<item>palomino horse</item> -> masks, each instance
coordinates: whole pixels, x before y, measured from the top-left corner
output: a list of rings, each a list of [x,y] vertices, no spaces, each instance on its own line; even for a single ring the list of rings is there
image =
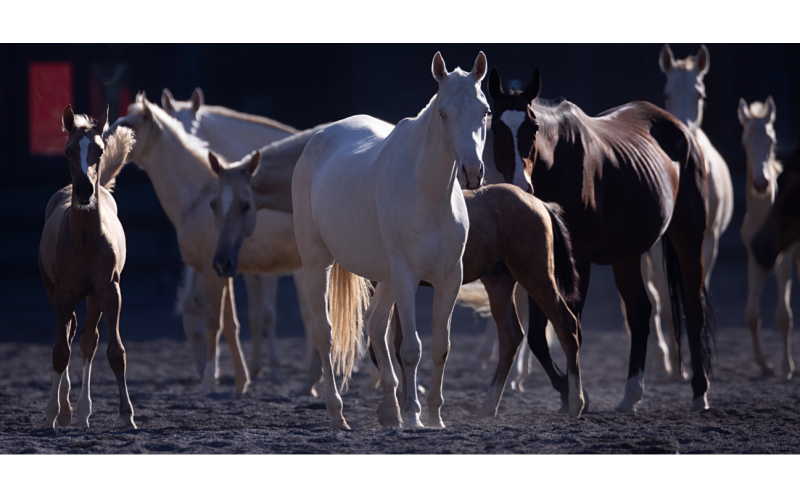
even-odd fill
[[[674,310],[685,310],[693,373],[692,385],[694,397],[691,408],[699,411],[708,407],[707,394],[711,352],[711,332],[707,325],[708,307],[703,279],[702,247],[707,225],[708,193],[702,153],[691,131],[672,115],[648,103],[636,102],[617,107],[591,119],[571,102],[538,100],[540,86],[538,67],[533,78],[524,91],[503,91],[499,75],[493,70],[488,84],[495,108],[492,126],[496,166],[505,179],[545,200],[561,204],[572,239],[574,255],[580,279],[580,298],[569,305],[580,316],[586,297],[591,263],[613,265],[616,284],[625,303],[632,335],[630,360],[624,398],[617,408],[621,411],[634,411],[644,392],[643,374],[647,348],[651,307],[641,276],[641,256],[662,236],[667,251],[668,281]],[[534,302],[530,302],[531,325],[528,336],[529,344],[548,374],[554,387],[563,394],[567,391],[565,378],[551,360],[545,339],[546,318]],[[675,321],[676,336],[679,340],[680,322]]]
[[[756,101],[748,105],[742,98],[739,103],[738,116],[743,128],[742,142],[746,153],[747,163],[746,213],[741,230],[741,238],[748,251],[748,293],[745,311],[745,320],[751,332],[755,361],[761,369],[762,375],[775,375],[773,368],[766,360],[762,352],[758,332],[761,324],[760,301],[766,275],[765,269],[758,265],[751,246],[755,235],[766,221],[776,195],[777,179],[783,168],[775,157],[776,138],[773,126],[777,110],[771,95],[764,103]],[[783,245],[780,253],[775,252],[772,262],[777,283],[778,301],[775,312],[775,319],[784,342],[783,375],[791,379],[795,370],[792,354],[791,337],[793,318],[790,306],[792,267],[792,258],[800,263],[800,246]]]
[[[183,126],[160,108],[150,103],[140,94],[135,103],[129,106],[129,114],[116,121],[113,127],[130,127],[136,132],[137,142],[128,159],[137,162],[149,176],[164,210],[177,232],[180,251],[184,261],[205,277],[205,328],[207,352],[201,391],[208,392],[216,383],[219,368],[217,344],[220,334],[224,334],[233,356],[236,393],[244,393],[249,385],[249,376],[241,348],[231,279],[219,278],[212,265],[216,235],[213,213],[209,205],[217,178],[208,166],[208,146],[196,137],[186,133]],[[290,272],[300,267],[300,261],[293,239],[293,228],[291,215],[263,209],[257,216],[258,222],[251,244],[245,244],[242,252],[243,272],[250,272],[246,265],[265,248],[277,253],[285,264],[272,270],[277,273]]]
[[[362,309],[369,301],[369,280],[378,282],[373,313],[388,322],[390,306],[396,301],[400,321],[406,333],[400,351],[406,370],[408,392],[405,406],[410,427],[421,427],[416,378],[417,366],[421,357],[421,343],[416,333],[415,293],[421,279],[434,286],[432,359],[434,364],[432,385],[428,397],[431,426],[444,427],[441,417],[443,371],[449,350],[450,318],[462,280],[462,257],[469,228],[467,210],[457,177],[464,176],[468,187],[479,188],[483,177],[482,150],[484,145],[489,107],[479,86],[486,72],[486,57],[480,53],[470,74],[458,68],[449,74],[440,53],[434,55],[432,73],[439,84],[439,91],[417,117],[403,120],[396,126],[362,114],[331,124],[312,137],[295,167],[292,185],[292,202],[296,236],[305,274],[307,298],[313,317],[312,336],[322,359],[327,408],[334,428],[348,427],[342,413],[342,402],[335,383],[334,364],[341,370],[345,384],[349,378],[361,343]],[[373,343],[385,396],[379,408],[379,421],[399,426],[400,418],[395,392],[397,381],[392,369],[384,327]]]
[[[729,224],[733,213],[733,188],[728,166],[700,127],[702,122],[705,94],[703,79],[709,69],[710,57],[707,48],[702,44],[697,56],[676,60],[668,44],[662,48],[659,58],[659,65],[667,80],[664,93],[667,111],[683,122],[694,135],[703,152],[709,192],[708,204],[709,212],[709,223],[703,246],[703,256],[706,288],[710,287],[710,279],[717,255],[719,240]],[[646,289],[652,305],[651,322],[651,333],[648,352],[648,367],[657,361],[661,363],[664,371],[677,379],[688,379],[688,375],[679,364],[676,341],[673,333],[673,321],[667,281],[664,271],[662,245],[656,244],[643,257],[641,267]],[[670,347],[665,343],[661,325],[661,310],[669,312],[664,316]]]
[[[168,89],[163,89],[161,100],[163,109],[181,122],[185,130],[208,143],[209,148],[228,159],[238,159],[255,149],[290,136],[299,132],[293,128],[271,119],[237,112],[224,107],[205,105],[201,88],[196,88],[190,101],[176,101]],[[273,382],[277,381],[279,358],[276,334],[276,305],[278,281],[279,276],[272,274],[243,274],[248,296],[248,312],[252,341],[251,359],[248,368],[253,377],[261,371],[262,331],[266,331],[270,347],[270,375]],[[198,369],[201,375],[205,363],[204,312],[205,307],[204,296],[205,283],[202,276],[194,272],[191,267],[185,265],[183,286],[179,294],[179,308],[183,318],[185,332],[195,353]],[[302,293],[297,293],[302,311],[306,311],[305,300]],[[295,282],[300,286],[302,281],[299,269],[295,274]],[[306,332],[309,346],[313,349],[310,340],[310,332]],[[302,319],[306,323],[306,314]]]
[[[97,326],[102,314],[106,314],[106,328],[109,335],[108,359],[117,381],[120,397],[120,418],[129,428],[136,428],[126,382],[126,357],[119,333],[119,317],[121,305],[120,278],[126,255],[126,243],[123,229],[117,217],[117,206],[111,194],[116,176],[124,165],[126,156],[134,141],[130,130],[115,131],[104,144],[103,135],[108,126],[108,108],[96,124],[84,115],[75,115],[68,104],[62,115],[63,130],[69,133],[66,149],[72,183],[54,194],[47,207],[39,254],[39,264],[42,280],[57,317],[58,331],[52,358],[54,372],[52,390],[46,409],[46,427],[54,428],[56,419],[61,427],[71,425],[72,409],[69,400],[70,382],[68,368],[72,344],[77,328],[75,309],[85,297],[87,302],[86,322],[80,333],[80,347],[83,365],[82,388],[77,407],[78,423],[88,428],[91,411],[90,385],[91,366],[99,341]]]
[[[481,278],[489,291],[489,306],[496,319],[495,335],[500,341],[500,357],[483,413],[492,416],[496,415],[504,387],[523,339],[523,330],[517,317],[516,304],[521,302],[517,295],[512,301],[512,294],[518,279],[521,285],[515,289],[526,294],[523,304],[527,310],[527,295],[529,291],[557,327],[568,356],[567,361],[575,390],[570,392],[570,401],[565,401],[563,410],[579,414],[584,405],[581,399],[576,320],[561,297],[556,282],[565,287],[568,296],[576,291],[576,275],[569,242],[569,235],[560,219],[558,206],[545,204],[515,187],[505,184],[484,187],[476,191],[464,191],[470,226],[463,262],[465,284]],[[290,155],[292,142],[299,142],[299,138],[291,138],[269,146],[228,167],[221,166],[216,158],[211,158],[211,164],[219,176],[219,187],[214,204],[219,236],[215,262],[235,261],[241,242],[252,234],[255,222],[252,212],[234,208],[254,204],[257,208],[282,206],[285,162],[275,161],[283,154]],[[368,333],[373,342],[385,342],[386,318],[373,313],[379,301],[373,301],[366,320]],[[402,344],[402,334],[398,322],[398,315],[394,315],[391,327],[395,332],[394,351],[403,372],[403,358],[399,354]],[[390,385],[385,397],[390,401],[395,398],[394,387]],[[379,414],[382,423],[389,425],[396,423]],[[404,375],[401,379],[401,395],[406,393]],[[235,269],[228,268],[227,272],[232,275]],[[378,364],[371,347],[373,361]]]

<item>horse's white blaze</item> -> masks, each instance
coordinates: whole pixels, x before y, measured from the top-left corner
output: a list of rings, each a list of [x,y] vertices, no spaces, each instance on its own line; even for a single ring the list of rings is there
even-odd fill
[[[80,152],[81,166],[82,170],[85,174],[88,173],[88,163],[87,165],[88,147],[91,141],[86,137],[84,136],[79,143],[80,147]]]
[[[224,186],[221,194],[222,208],[223,212],[223,216],[227,215],[233,200],[233,191],[231,186]]]
[[[514,146],[515,169],[514,171],[513,184],[522,189],[527,190],[530,184],[526,176],[524,165],[519,153],[518,146],[518,138],[517,136],[519,128],[526,118],[526,112],[515,110],[507,110],[501,115],[500,120],[511,130]]]

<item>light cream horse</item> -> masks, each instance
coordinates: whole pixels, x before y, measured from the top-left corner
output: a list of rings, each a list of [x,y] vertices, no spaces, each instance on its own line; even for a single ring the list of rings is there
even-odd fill
[[[204,277],[206,305],[205,312],[206,361],[200,388],[202,392],[210,391],[217,381],[219,369],[217,344],[220,334],[224,334],[233,356],[236,393],[245,393],[250,381],[239,339],[239,327],[233,294],[232,279],[218,277],[212,266],[216,237],[213,213],[209,205],[217,183],[216,176],[208,166],[208,146],[195,136],[187,134],[180,122],[170,116],[159,107],[150,103],[140,93],[135,103],[129,106],[129,114],[116,121],[113,127],[125,126],[136,131],[137,143],[129,157],[143,168],[150,178],[162,207],[176,230],[181,254],[184,261]],[[260,272],[260,270],[250,270],[246,267],[267,249],[276,253],[278,265],[270,272],[279,273],[290,272],[301,267],[296,248],[291,214],[269,210],[260,210],[254,235],[246,241],[240,254],[244,272]]]
[[[701,129],[705,95],[703,79],[710,67],[710,57],[707,49],[703,44],[696,56],[676,60],[668,44],[662,48],[659,58],[659,65],[667,80],[664,93],[666,104],[665,109],[685,124],[694,135],[704,155],[709,191],[709,225],[703,244],[703,257],[705,286],[709,288],[711,275],[717,256],[719,241],[730,222],[733,212],[733,188],[728,166]],[[672,312],[663,262],[662,247],[659,239],[648,253],[643,254],[641,268],[644,283],[652,306],[646,370],[651,374],[656,367],[676,379],[688,380],[688,373],[679,365],[676,340],[674,336]],[[661,325],[662,317],[666,325],[666,335]],[[625,315],[625,305],[621,302],[622,311]],[[626,329],[630,332],[626,321]]]
[[[162,108],[181,123],[186,131],[205,141],[212,150],[228,160],[239,159],[256,149],[298,133],[296,129],[267,118],[237,112],[224,107],[206,105],[201,88],[196,88],[189,101],[176,101],[168,89],[162,91]],[[253,377],[261,371],[262,331],[266,331],[270,349],[270,378],[275,383],[278,378],[279,353],[277,349],[276,326],[277,319],[276,310],[277,291],[279,274],[244,274],[243,276],[248,296],[248,312],[252,343],[252,350],[249,371]],[[206,350],[204,334],[205,286],[203,276],[196,273],[190,266],[185,266],[183,286],[179,290],[178,309],[183,318],[184,330],[195,354],[198,370],[201,376],[205,363]],[[299,287],[302,286],[302,269],[294,272],[303,322],[307,325],[307,307]],[[306,328],[307,344],[312,347],[309,332]]]
[[[748,252],[748,293],[744,316],[751,333],[755,360],[764,376],[776,375],[773,368],[762,352],[758,334],[761,323],[760,304],[766,273],[756,262],[752,250],[751,242],[763,223],[774,201],[777,189],[777,177],[783,168],[775,157],[776,138],[774,128],[776,109],[774,99],[770,95],[764,103],[756,101],[748,105],[744,99],[740,100],[738,111],[739,120],[743,128],[742,142],[747,156],[746,212],[741,231],[741,238]],[[783,338],[784,350],[782,367],[784,377],[790,379],[795,371],[791,342],[793,316],[790,306],[792,271],[792,259],[797,263],[800,274],[800,245],[795,245],[779,255],[773,269],[777,280],[778,301],[775,311],[775,319]]]

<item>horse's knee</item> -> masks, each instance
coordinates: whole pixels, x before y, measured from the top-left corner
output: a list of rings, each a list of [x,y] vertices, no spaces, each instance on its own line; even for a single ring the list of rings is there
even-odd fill
[[[752,331],[756,331],[761,320],[761,316],[758,307],[752,304],[748,304],[745,309],[744,316],[745,321]]]
[[[792,321],[793,323],[793,316],[792,312],[783,302],[779,302],[779,303],[775,311],[775,319],[779,329],[781,332],[785,332],[791,329]]]
[[[81,354],[84,359],[93,357],[96,351],[99,341],[99,334],[96,329],[93,331],[85,331],[81,332],[80,341],[80,346]]]
[[[67,368],[71,354],[71,350],[69,344],[65,343],[58,343],[53,347],[52,358],[53,368],[56,373],[63,373]]]
[[[107,349],[107,355],[112,371],[116,374],[124,372],[126,364],[126,353],[124,347],[120,344],[110,344]]]

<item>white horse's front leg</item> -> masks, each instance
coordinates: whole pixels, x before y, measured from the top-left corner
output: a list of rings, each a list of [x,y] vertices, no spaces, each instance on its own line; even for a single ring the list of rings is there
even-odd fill
[[[421,407],[417,394],[417,370],[422,352],[422,346],[416,330],[415,305],[415,296],[420,278],[414,277],[406,264],[398,260],[392,262],[391,277],[396,303],[396,314],[398,314],[403,334],[400,354],[405,372],[406,382],[406,399],[405,403],[406,423],[407,427],[418,428],[424,427],[420,420]]]
[[[441,407],[443,403],[442,386],[444,369],[450,348],[450,340],[449,342],[451,316],[462,281],[463,275],[462,262],[459,260],[457,265],[451,268],[439,283],[435,283],[435,288],[433,308],[433,337],[431,345],[431,355],[433,363],[432,384],[427,400],[429,411],[428,426],[443,428],[445,427],[441,417]]]
[[[370,345],[377,361],[380,380],[379,381],[383,394],[383,398],[378,408],[378,421],[383,427],[401,425],[400,410],[396,395],[398,381],[395,375],[391,358],[391,354],[387,340],[387,328],[394,300],[394,296],[391,284],[387,283],[379,283],[367,312],[366,326],[370,341]]]
[[[762,376],[774,376],[775,372],[771,364],[767,362],[762,352],[759,336],[759,331],[761,324],[760,305],[760,301],[765,279],[765,273],[758,265],[755,261],[753,256],[748,251],[748,293],[744,316],[750,331],[753,345],[754,359],[761,369]]]
[[[787,379],[791,379],[794,373],[795,369],[792,353],[791,337],[793,322],[793,316],[790,303],[791,298],[792,276],[792,261],[791,256],[788,252],[781,255],[774,269],[777,283],[778,299],[775,314],[775,318],[778,328],[782,335],[783,345],[784,350],[782,367],[783,369],[783,376]]]

